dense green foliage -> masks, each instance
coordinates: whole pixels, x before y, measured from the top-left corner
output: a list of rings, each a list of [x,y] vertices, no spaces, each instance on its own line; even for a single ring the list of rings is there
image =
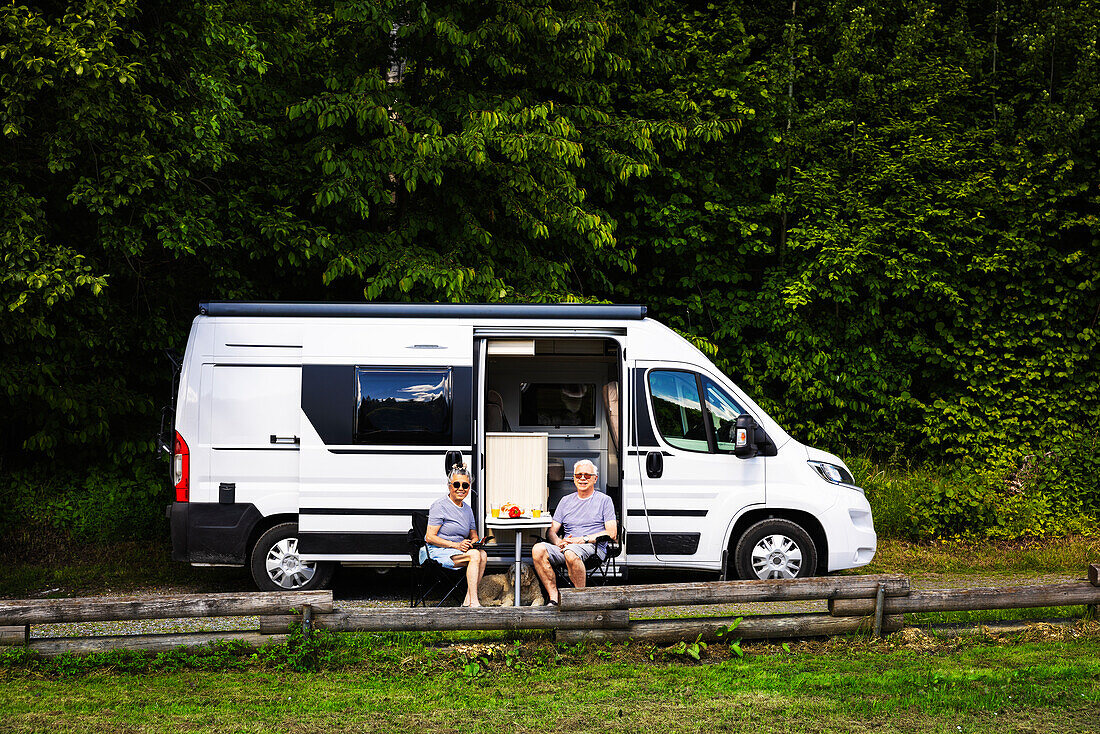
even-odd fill
[[[1037,463],[1033,494],[1012,494],[1024,455],[1080,456],[1100,430],[1098,152],[1100,148],[1100,8],[1096,3],[902,2],[629,3],[564,0],[508,3],[270,0],[232,2],[58,1],[0,6],[0,447],[5,495],[45,492],[63,515],[92,473],[117,477],[149,450],[170,385],[166,348],[181,348],[198,300],[206,298],[506,301],[605,300],[646,303],[653,315],[689,335],[799,439],[843,453],[969,464],[986,479],[964,498],[928,494],[911,517],[954,512],[968,527],[945,524],[930,533],[985,532],[1001,521],[987,516],[1014,496],[1025,532],[1050,532],[1066,523],[1041,519],[1098,513],[1095,464],[1064,464],[1081,482]],[[150,506],[161,487],[141,479]]]
[[[1095,535],[1100,512],[1100,455],[1096,433],[1069,435],[1051,453],[1025,456],[1018,471],[1008,477],[997,467],[980,468],[967,464],[913,466],[891,462],[881,465],[863,456],[849,460],[858,484],[864,488],[874,513],[876,530],[885,536],[920,541],[936,539],[975,540],[1012,540],[1058,535]]]

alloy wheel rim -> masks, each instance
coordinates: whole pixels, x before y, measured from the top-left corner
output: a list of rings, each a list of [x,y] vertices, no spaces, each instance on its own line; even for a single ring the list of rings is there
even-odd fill
[[[288,538],[278,542],[269,550],[265,562],[266,572],[273,583],[285,589],[296,589],[308,584],[316,572],[316,564],[302,562],[298,554],[297,538]]]
[[[751,562],[756,577],[762,580],[771,579],[789,579],[797,577],[802,566],[802,550],[795,541],[789,537],[781,534],[773,534],[764,537],[753,547]]]

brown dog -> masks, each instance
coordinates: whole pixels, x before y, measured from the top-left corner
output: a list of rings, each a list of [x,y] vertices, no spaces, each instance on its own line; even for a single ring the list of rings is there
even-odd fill
[[[515,565],[512,565],[505,574],[496,574],[483,577],[478,586],[478,597],[481,604],[485,606],[513,606],[515,597],[514,593]],[[520,591],[521,604],[525,606],[542,606],[545,602],[542,589],[533,568],[528,564],[521,564]]]

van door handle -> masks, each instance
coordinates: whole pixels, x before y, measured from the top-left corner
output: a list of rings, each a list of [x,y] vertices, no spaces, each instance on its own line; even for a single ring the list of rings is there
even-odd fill
[[[646,458],[646,469],[648,477],[652,479],[660,478],[663,473],[663,454],[659,451],[648,452]]]
[[[301,442],[298,436],[279,436],[272,434],[270,437],[270,444],[292,444],[297,445]]]

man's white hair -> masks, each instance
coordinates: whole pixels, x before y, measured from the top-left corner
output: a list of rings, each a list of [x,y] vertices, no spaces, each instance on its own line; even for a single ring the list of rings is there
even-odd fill
[[[591,468],[591,472],[598,477],[598,469],[594,463],[590,460],[586,459],[581,459],[575,463],[573,471],[575,475],[582,466],[586,466]]]

